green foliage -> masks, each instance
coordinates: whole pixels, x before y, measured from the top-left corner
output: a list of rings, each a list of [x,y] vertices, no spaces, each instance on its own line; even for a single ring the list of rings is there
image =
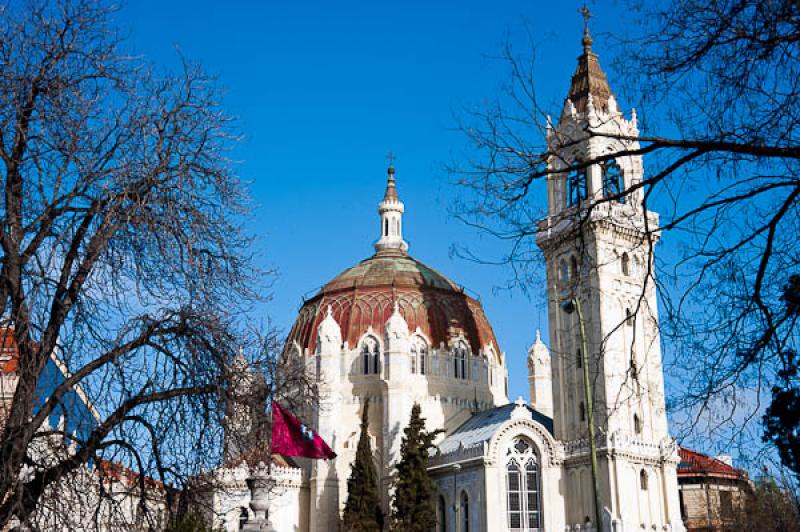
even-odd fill
[[[401,444],[401,459],[397,466],[397,475],[392,514],[392,529],[399,532],[428,532],[434,529],[436,522],[436,488],[427,471],[427,464],[430,450],[434,447],[433,440],[441,431],[425,432],[425,419],[421,417],[421,408],[416,402],[412,408],[410,421],[404,432],[404,437]]]
[[[782,463],[800,477],[800,358],[792,348],[786,348],[779,351],[781,367],[777,374],[779,382],[772,387],[772,400],[763,417],[764,428],[763,441],[774,444],[779,453]],[[784,319],[796,322],[800,317],[800,275],[792,275],[783,289],[782,300],[785,306]]]
[[[373,460],[371,447],[368,434],[368,415],[369,401],[366,400],[362,414],[361,429],[355,460],[352,465],[351,474],[348,480],[348,496],[342,518],[341,527],[344,532],[381,532],[383,525],[384,517],[380,505],[380,499],[378,491],[377,474]]]

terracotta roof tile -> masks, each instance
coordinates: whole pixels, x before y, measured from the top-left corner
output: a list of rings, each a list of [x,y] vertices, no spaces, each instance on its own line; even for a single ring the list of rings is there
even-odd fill
[[[437,271],[409,256],[389,255],[379,253],[344,271],[329,282],[313,297],[305,302],[289,335],[289,342],[295,342],[312,353],[316,350],[318,324],[325,318],[329,305],[334,318],[342,329],[343,340],[354,348],[370,326],[377,335],[382,333],[396,303],[411,332],[419,328],[437,349],[441,343],[448,344],[451,337],[462,332],[475,354],[491,342],[499,358],[499,347],[493,331],[478,301],[467,295],[462,288]]]
[[[745,471],[736,468],[718,459],[713,458],[693,450],[681,447],[679,450],[680,460],[678,467],[678,477],[703,476],[710,476],[737,479],[747,479],[747,475]]]
[[[5,374],[15,373],[18,368],[18,355],[16,345],[14,338],[14,331],[13,327],[4,327],[0,329],[0,373]]]

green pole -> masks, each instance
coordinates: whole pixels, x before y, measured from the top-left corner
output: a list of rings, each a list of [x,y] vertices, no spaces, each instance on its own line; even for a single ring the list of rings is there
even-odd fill
[[[593,402],[592,398],[590,376],[588,354],[584,322],[579,300],[574,296],[573,301],[578,319],[579,323],[582,347],[582,361],[585,399],[587,407],[587,417],[588,435],[590,448],[591,468],[594,496],[596,527],[597,532],[602,531],[602,512],[599,497],[599,489],[597,459],[597,454],[594,425],[593,420]]]

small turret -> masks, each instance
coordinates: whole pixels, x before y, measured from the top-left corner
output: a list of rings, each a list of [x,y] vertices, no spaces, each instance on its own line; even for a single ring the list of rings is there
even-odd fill
[[[549,417],[553,417],[553,400],[551,366],[551,359],[549,350],[541,340],[539,331],[537,328],[535,341],[528,351],[528,364],[530,395],[530,402],[532,407],[541,413]]]
[[[407,323],[400,312],[398,303],[395,301],[393,312],[386,324],[386,338],[389,343],[389,348],[392,349],[401,344],[404,346],[409,336],[409,328]]]
[[[342,333],[339,325],[333,316],[330,304],[327,309],[327,315],[320,323],[318,330],[318,342],[317,344],[320,355],[338,355],[342,345]]]
[[[395,178],[395,170],[391,163],[388,169],[388,178],[387,185],[383,200],[378,207],[378,212],[381,219],[381,238],[374,244],[377,254],[388,255],[396,254],[407,255],[408,245],[402,238],[402,216],[404,212],[404,205],[400,200],[397,192]]]

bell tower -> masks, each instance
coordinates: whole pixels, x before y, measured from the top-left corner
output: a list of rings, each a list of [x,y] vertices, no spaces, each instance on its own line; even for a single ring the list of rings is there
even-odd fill
[[[594,425],[597,459],[598,495],[604,522],[618,521],[627,530],[683,530],[678,500],[677,477],[677,448],[668,433],[652,254],[658,239],[658,214],[645,209],[639,185],[643,175],[642,157],[631,153],[639,148],[635,110],[627,118],[621,111],[595,53],[588,25],[588,11],[584,9],[585,24],[580,57],[558,122],[554,127],[548,116],[547,140],[549,149],[548,216],[540,222],[537,241],[545,257],[551,346],[554,433],[565,445],[566,516],[568,525],[583,524],[587,519],[595,523],[595,497],[590,466],[589,421]],[[586,401],[587,385],[591,401]],[[588,383],[584,366],[588,366]]]

